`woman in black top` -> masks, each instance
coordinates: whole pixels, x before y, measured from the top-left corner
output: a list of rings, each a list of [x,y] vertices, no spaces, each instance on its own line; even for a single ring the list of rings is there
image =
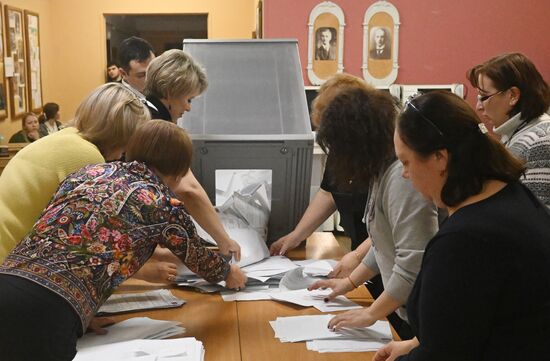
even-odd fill
[[[203,93],[206,89],[208,85],[206,75],[202,67],[183,51],[177,49],[173,49],[165,52],[151,62],[147,70],[146,81],[144,92],[146,94],[148,102],[147,104],[151,112],[152,119],[161,119],[171,121],[175,123],[186,112],[191,111],[191,102],[193,98]]]
[[[172,49],[153,59],[147,68],[147,72],[144,92],[148,98],[146,104],[150,110],[152,119],[162,119],[176,123],[178,119],[182,117],[184,113],[191,110],[191,100],[205,91],[208,85],[204,69],[187,54],[183,50]],[[210,201],[207,194],[190,169],[181,181],[176,193],[184,202],[192,217],[217,243],[221,253],[229,257],[235,256],[236,261],[240,260],[240,246],[236,241],[231,239],[224,229],[215,210]],[[158,249],[155,253],[158,259],[176,264],[180,261],[167,252]],[[176,265],[170,265],[171,269]]]
[[[377,352],[374,361],[393,360],[461,360],[547,360],[549,356],[546,344],[550,331],[550,212],[519,180],[525,169],[523,163],[513,156],[497,141],[486,134],[487,130],[467,103],[449,92],[431,92],[410,101],[400,117],[394,140],[396,152],[404,167],[403,176],[410,179],[416,189],[439,206],[447,208],[450,215],[426,248],[421,269],[407,304],[409,320],[416,336],[413,340],[392,343]]]

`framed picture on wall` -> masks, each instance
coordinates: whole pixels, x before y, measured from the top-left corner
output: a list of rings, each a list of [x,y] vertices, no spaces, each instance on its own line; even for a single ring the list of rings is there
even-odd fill
[[[362,67],[364,79],[376,86],[388,86],[394,83],[397,77],[398,69],[398,53],[399,37],[398,37],[400,21],[397,9],[390,3],[386,1],[378,1],[370,6],[367,10],[364,16],[363,27],[363,63]]]
[[[7,98],[6,85],[5,72],[4,57],[5,55],[3,38],[4,40],[3,31],[3,25],[2,6],[0,3],[0,74],[0,120],[7,118]]]
[[[13,76],[8,79],[9,84],[10,112],[12,118],[20,118],[24,113],[28,111],[26,84],[27,84],[26,77],[27,70],[26,61],[26,54],[24,33],[23,24],[23,12],[19,9],[6,5],[5,8],[4,18],[7,44],[6,45],[6,55],[13,59]]]
[[[308,63],[307,68],[309,81],[314,85],[320,85],[326,81],[332,75],[343,71],[344,28],[345,26],[345,20],[343,11],[338,5],[329,1],[324,1],[313,8],[310,14],[308,25],[309,29],[308,44]]]
[[[25,33],[26,47],[28,59],[27,65],[28,75],[28,101],[30,111],[37,113],[42,113],[42,94],[41,71],[40,45],[39,36],[39,18],[38,14],[27,10],[24,11],[25,25]]]

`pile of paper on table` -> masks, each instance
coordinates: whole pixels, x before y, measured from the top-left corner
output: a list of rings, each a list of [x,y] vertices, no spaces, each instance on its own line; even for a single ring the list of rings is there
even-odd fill
[[[270,257],[266,256],[259,261],[252,263],[247,263],[244,259],[240,262],[242,271],[247,275],[248,279],[246,284],[247,288],[252,287],[259,287],[263,289],[274,288],[278,288],[280,281],[287,271],[299,267],[287,258],[283,256],[276,256]],[[188,270],[182,268],[178,273],[176,281],[177,285],[196,288],[205,292],[213,292],[225,290],[225,282],[221,282],[213,285]],[[265,251],[268,254],[267,248],[264,243]]]
[[[389,322],[385,321],[377,321],[374,325],[364,328],[345,328],[334,332],[327,327],[330,320],[334,315],[328,315],[297,316],[293,317],[280,317],[270,323],[275,333],[275,337],[280,339],[281,342],[296,342],[307,341],[307,349],[320,352],[355,352],[374,351],[379,349],[392,340],[392,335]]]
[[[135,340],[115,343],[87,348],[79,351],[73,361],[117,361],[121,360],[132,361],[151,361],[155,360],[160,361],[164,360],[177,361],[204,361],[204,355],[205,351],[202,343],[194,338],[185,338],[166,340]]]
[[[185,329],[180,326],[180,322],[174,321],[155,320],[147,317],[134,317],[105,328],[109,332],[105,335],[99,335],[92,333],[84,334],[77,342],[77,349],[79,352],[85,349],[97,346],[113,343],[139,339],[163,339],[184,333]]]
[[[97,315],[114,314],[119,313],[153,309],[157,309],[174,308],[182,306],[186,301],[175,296],[167,289],[159,289],[150,291],[138,293],[112,294],[107,300],[99,309]]]

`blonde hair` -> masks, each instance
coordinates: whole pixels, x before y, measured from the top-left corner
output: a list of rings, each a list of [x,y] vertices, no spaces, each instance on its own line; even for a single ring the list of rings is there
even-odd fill
[[[173,49],[165,52],[161,55],[152,60],[147,70],[145,89],[144,91],[146,95],[155,97],[159,99],[165,99],[169,96],[177,97],[184,96],[198,95],[204,92],[207,88],[208,84],[205,72],[201,65],[196,62],[187,54],[183,50]]]
[[[138,127],[150,119],[150,114],[148,108],[134,95],[132,91],[118,83],[108,83],[97,88],[79,105],[73,122],[82,137],[97,146],[104,156],[113,150],[125,147],[131,136]]]
[[[322,115],[327,107],[338,94],[347,89],[362,89],[366,91],[374,89],[363,80],[355,76],[344,73],[338,74],[331,77],[320,87],[318,96],[314,100],[312,106],[313,106],[311,116],[312,121],[315,126],[319,127],[321,122]]]
[[[191,141],[186,132],[175,124],[164,120],[153,120],[140,127],[134,134],[127,145],[126,152],[126,161],[137,161],[142,162],[164,175],[171,175],[180,176],[186,174],[190,167],[193,150],[193,146]]]

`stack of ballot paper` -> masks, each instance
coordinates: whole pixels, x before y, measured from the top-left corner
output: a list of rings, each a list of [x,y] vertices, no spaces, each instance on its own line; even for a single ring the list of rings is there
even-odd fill
[[[92,333],[84,334],[77,342],[77,350],[81,350],[92,347],[111,343],[120,342],[138,339],[163,339],[184,333],[185,329],[179,326],[180,322],[174,321],[155,320],[147,317],[135,317],[115,324],[106,328],[108,332],[106,335],[99,335]]]
[[[287,271],[297,268],[298,266],[284,256],[268,257],[258,262],[242,267],[242,271],[247,275],[248,279],[246,286],[249,287],[278,287],[281,279]],[[176,281],[177,285],[196,288],[204,292],[214,292],[224,290],[224,281],[219,284],[213,285],[196,275],[189,272],[179,272]]]
[[[160,289],[147,292],[122,294],[115,294],[111,295],[98,311],[98,315],[112,314],[142,310],[152,309],[175,308],[185,304],[185,300],[175,297],[168,289]]]
[[[117,361],[121,360],[132,361],[203,361],[205,351],[202,343],[194,338],[179,338],[181,339],[161,340],[137,340],[115,343],[87,348],[83,349],[79,349],[73,361]]]
[[[307,341],[307,348],[311,350],[322,352],[348,352],[373,351],[378,349],[388,343],[392,338],[389,322],[385,321],[377,321],[374,325],[364,328],[349,328],[333,331],[328,328],[328,324],[330,320],[335,315],[314,315],[310,316],[280,317],[270,323],[275,333],[275,337],[280,339],[281,342],[296,342]]]
[[[314,277],[323,276],[327,276],[332,271],[334,266],[338,263],[336,260],[327,259],[325,260],[309,260],[295,261],[294,263],[304,268],[304,274]]]

